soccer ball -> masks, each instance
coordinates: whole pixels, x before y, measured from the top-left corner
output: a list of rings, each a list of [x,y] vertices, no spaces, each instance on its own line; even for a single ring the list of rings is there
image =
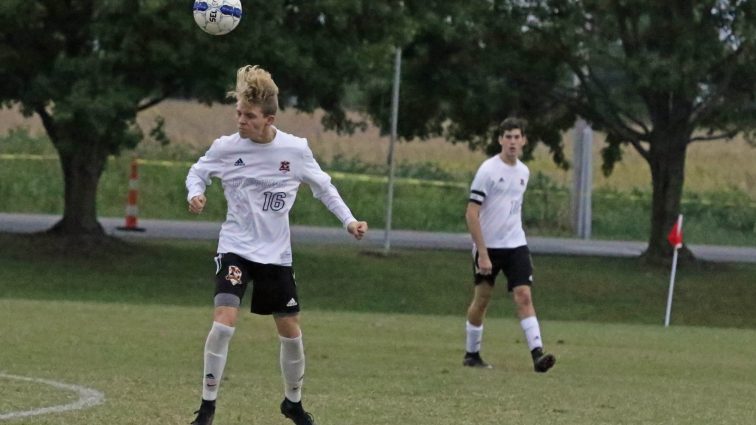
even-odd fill
[[[242,16],[242,9],[241,0],[195,0],[193,8],[194,19],[200,28],[206,32],[213,35],[224,35],[236,28]]]

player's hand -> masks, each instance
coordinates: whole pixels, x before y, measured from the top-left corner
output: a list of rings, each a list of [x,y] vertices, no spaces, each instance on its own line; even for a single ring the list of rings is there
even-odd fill
[[[349,223],[347,227],[348,232],[354,236],[356,240],[361,240],[364,236],[368,230],[368,226],[367,222],[363,221],[354,221]]]
[[[206,203],[206,197],[202,194],[203,195],[198,195],[192,198],[189,203],[189,211],[195,214],[198,214],[202,212]]]
[[[492,262],[487,254],[479,254],[477,262],[477,272],[482,275],[490,275],[492,272]]]

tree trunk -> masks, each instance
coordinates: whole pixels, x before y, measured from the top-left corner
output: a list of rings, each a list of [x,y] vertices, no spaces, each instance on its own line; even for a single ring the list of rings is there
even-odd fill
[[[650,262],[658,263],[667,261],[672,256],[673,248],[667,241],[667,236],[676,221],[681,210],[681,200],[684,182],[685,161],[689,135],[660,132],[650,145],[649,163],[651,171],[653,189],[651,211],[651,226],[648,247],[644,255]],[[686,256],[691,254],[685,249]]]
[[[60,161],[63,173],[64,183],[64,210],[62,219],[47,231],[50,233],[69,236],[105,236],[105,232],[97,219],[96,199],[98,184],[107,160],[107,152],[97,148],[97,143],[76,143],[76,152],[69,152],[59,149]]]

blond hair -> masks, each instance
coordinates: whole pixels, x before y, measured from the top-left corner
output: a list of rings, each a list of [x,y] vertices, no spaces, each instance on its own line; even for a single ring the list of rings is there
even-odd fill
[[[278,108],[278,88],[272,78],[270,73],[256,65],[247,65],[238,69],[237,74],[236,87],[234,91],[227,92],[229,97],[235,97],[238,101],[253,105],[260,106],[262,111],[266,115],[276,115]]]

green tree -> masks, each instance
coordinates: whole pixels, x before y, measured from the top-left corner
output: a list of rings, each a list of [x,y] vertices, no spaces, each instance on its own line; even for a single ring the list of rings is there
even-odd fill
[[[195,98],[208,103],[222,100],[232,86],[236,68],[249,63],[259,64],[270,71],[281,88],[282,105],[309,111],[319,106],[326,110],[325,122],[329,127],[349,131],[355,124],[348,119],[342,102],[347,88],[371,72],[382,72],[381,63],[391,58],[391,29],[381,23],[388,21],[402,23],[400,1],[370,2],[355,0],[327,0],[315,2],[306,0],[244,1],[245,14],[238,28],[228,35],[216,37],[204,33],[193,23],[191,0],[3,0],[0,6],[0,18],[4,23],[0,32],[0,105],[18,103],[26,115],[37,114],[59,155],[64,179],[64,209],[62,218],[49,232],[58,234],[103,236],[103,230],[97,220],[96,203],[97,187],[109,156],[138,145],[143,133],[135,124],[136,114],[169,97]]]
[[[495,126],[502,117],[513,114],[527,118],[531,124],[529,139],[547,144],[556,163],[566,166],[560,132],[572,126],[577,114],[607,134],[603,169],[608,175],[614,164],[622,159],[622,147],[631,146],[650,164],[653,189],[647,257],[655,261],[672,255],[665,236],[680,212],[686,150],[692,142],[723,140],[742,134],[752,140],[756,126],[756,49],[756,2],[737,0],[683,1],[627,0],[427,1],[407,1],[407,10],[416,24],[404,48],[400,133],[405,139],[442,135],[455,142],[466,141],[474,147],[486,146],[491,151]],[[388,91],[383,80],[374,92],[369,92],[371,114],[388,129]],[[536,144],[529,144],[526,157]]]
[[[567,81],[556,90],[546,87],[554,98],[567,105],[607,134],[603,157],[605,174],[610,173],[614,164],[621,160],[623,147],[630,145],[649,163],[653,186],[649,242],[645,255],[651,260],[669,257],[672,251],[665,238],[681,210],[686,152],[691,143],[730,139],[739,134],[753,142],[756,128],[756,34],[756,3],[742,0],[676,1],[630,0],[544,0],[527,2],[528,30],[549,56],[576,78],[577,82]],[[531,79],[529,83],[537,87],[538,81]]]
[[[564,77],[564,70],[554,66],[553,59],[544,55],[522,30],[527,17],[523,9],[510,2],[451,0],[407,0],[403,13],[410,17],[412,23],[398,38],[403,50],[400,113],[398,133],[405,140],[442,136],[454,143],[466,143],[473,149],[485,149],[489,154],[497,150],[496,127],[505,116],[516,115],[527,118],[530,124],[528,133],[531,141],[544,143],[549,148],[556,163],[566,167],[562,144],[561,130],[571,127],[576,117],[571,110],[544,93],[543,86],[554,88]],[[364,86],[368,114],[386,131],[389,127],[391,80],[382,78]],[[535,74],[540,82],[538,87],[528,85],[525,80]],[[537,143],[528,143],[524,156],[530,157]]]

